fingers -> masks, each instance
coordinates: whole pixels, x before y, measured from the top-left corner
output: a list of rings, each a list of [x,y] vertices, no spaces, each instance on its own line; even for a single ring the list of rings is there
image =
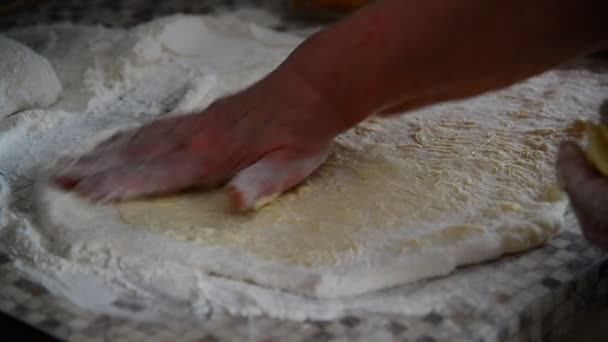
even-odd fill
[[[559,173],[565,189],[568,194],[574,209],[576,213],[585,235],[588,239],[602,247],[608,250],[608,179],[600,175],[590,164],[586,158],[584,153],[576,144],[570,143],[564,143],[560,148],[560,152],[558,162]]]
[[[163,120],[143,127],[138,130],[118,133],[96,146],[92,152],[76,158],[65,158],[58,163],[62,168],[55,176],[56,181],[64,188],[72,188],[80,180],[101,173],[130,164],[146,162],[168,153],[181,143],[182,138],[169,134],[175,128],[171,125],[179,125],[178,121]]]
[[[204,161],[183,155],[172,155],[163,158],[139,164],[128,164],[122,167],[112,169],[89,176],[73,184],[72,190],[84,197],[94,201],[113,201],[178,191],[201,183],[201,179],[205,177]]]
[[[101,152],[96,152],[73,159],[65,159],[60,162],[59,166],[61,169],[55,174],[54,178],[62,187],[69,189],[76,185],[81,180],[99,173],[127,164],[129,161],[122,153],[110,151],[105,151]]]
[[[565,143],[560,147],[559,164],[559,169],[561,178],[566,190],[570,195],[571,200],[575,203],[584,203],[589,210],[593,211],[605,218],[608,218],[608,210],[600,210],[608,205],[606,201],[608,194],[608,179],[600,175],[591,165],[588,161],[583,151],[574,143]]]
[[[62,169],[56,173],[56,179],[65,181],[81,179],[116,168],[120,168],[128,164],[140,163],[144,163],[169,153],[175,147],[169,142],[164,143],[160,141],[147,145],[139,145],[127,144],[111,149],[97,150],[83,156],[71,159],[64,159],[60,164]]]
[[[269,202],[277,196],[301,182],[316,170],[327,157],[327,150],[310,157],[298,158],[292,155],[287,155],[281,151],[271,153],[251,166],[242,171],[228,184],[227,189],[230,200],[233,207],[238,210],[246,210],[258,208]]]

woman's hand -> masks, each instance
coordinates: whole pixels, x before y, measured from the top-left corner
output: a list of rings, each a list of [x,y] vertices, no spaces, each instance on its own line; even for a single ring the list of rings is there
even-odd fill
[[[294,186],[311,174],[326,158],[329,146],[334,137],[345,128],[325,100],[295,74],[276,70],[266,78],[241,92],[218,100],[202,113],[188,115],[154,121],[134,131],[120,133],[103,142],[93,151],[83,156],[66,161],[65,166],[55,177],[59,184],[93,200],[117,200],[171,192],[192,187],[214,187],[226,183],[232,206],[240,210],[253,208],[261,202]]]
[[[259,200],[279,193],[295,185],[316,169],[326,156],[329,144],[336,135],[375,113],[411,110],[424,105],[471,96],[506,86],[534,75],[576,56],[593,51],[608,44],[608,33],[605,18],[608,2],[593,0],[575,2],[567,0],[469,1],[452,1],[382,0],[377,1],[309,38],[294,51],[280,67],[263,80],[242,92],[218,101],[203,113],[154,122],[134,132],[123,133],[102,144],[94,152],[70,162],[56,177],[60,184],[93,199],[114,200],[168,192],[194,186],[212,186],[226,182],[234,205],[238,210],[254,207]],[[563,154],[563,169],[572,197],[584,208],[596,208],[592,196],[577,188],[576,170],[584,167],[575,149],[566,147]]]
[[[608,251],[608,177],[601,175],[592,165],[588,160],[580,147],[573,143],[566,143],[561,146],[558,163],[560,176],[583,231],[586,238],[592,242]],[[608,105],[605,105],[602,111],[602,120],[605,124],[608,123]]]

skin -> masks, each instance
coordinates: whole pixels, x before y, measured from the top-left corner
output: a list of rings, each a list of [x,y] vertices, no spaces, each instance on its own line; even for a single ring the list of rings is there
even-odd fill
[[[263,79],[240,92],[218,100],[202,113],[155,121],[139,129],[114,136],[87,155],[68,160],[55,177],[59,184],[93,200],[116,200],[165,193],[196,186],[206,188],[225,184],[234,209],[243,210],[253,208],[259,200],[285,191],[309,176],[325,159],[331,142],[337,135],[373,114],[388,115],[443,101],[464,98],[506,86],[544,71],[564,61],[608,45],[608,27],[605,23],[608,0],[440,0],[430,1],[408,0],[378,0],[306,40],[276,69]],[[560,170],[587,235],[593,239],[592,229],[606,227],[608,202],[599,200],[608,194],[605,179],[594,173],[576,146],[564,145],[560,157]]]
[[[566,191],[569,195],[572,205],[581,225],[584,234],[586,238],[602,248],[608,251],[608,177],[603,176],[589,163],[580,147],[572,143],[564,143],[560,148],[560,152],[558,160],[558,170]],[[608,101],[602,106],[601,115],[601,122],[608,126]]]

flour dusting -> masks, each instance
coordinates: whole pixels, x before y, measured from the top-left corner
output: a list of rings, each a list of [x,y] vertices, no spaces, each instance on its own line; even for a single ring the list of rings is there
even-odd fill
[[[188,250],[185,242],[166,238],[160,234],[133,229],[107,235],[102,239],[90,239],[87,230],[39,225],[46,219],[36,215],[36,206],[48,207],[35,184],[41,170],[65,152],[87,149],[83,144],[105,132],[133,127],[163,115],[174,115],[203,109],[218,97],[238,90],[262,77],[280,63],[302,39],[295,36],[274,32],[247,21],[237,14],[216,17],[175,16],[164,18],[126,30],[61,25],[43,26],[9,31],[6,36],[32,48],[52,65],[64,90],[56,104],[38,104],[0,122],[0,247],[21,270],[53,292],[91,310],[147,320],[181,317],[204,318],[216,309],[242,315],[267,315],[292,319],[332,319],[359,311],[424,315],[431,311],[444,312],[453,308],[482,311],[497,283],[492,281],[492,269],[473,267],[444,278],[352,297],[319,300],[306,295],[267,288],[192,268],[177,251]],[[503,91],[468,101],[437,106],[420,111],[404,121],[415,123],[417,117],[438,120],[453,113],[468,113],[474,118],[502,116],[505,130],[510,129],[508,115],[529,115],[529,128],[541,128],[546,121],[553,127],[566,127],[575,119],[588,119],[594,114],[608,88],[607,73],[598,74],[583,70],[551,71]],[[88,223],[102,232],[107,218],[120,219],[114,209],[80,210],[76,201],[73,210],[61,213],[80,215],[76,221]],[[562,201],[551,217],[558,217],[564,212]],[[371,142],[372,137],[362,134],[361,144]],[[221,260],[221,250],[214,257]]]

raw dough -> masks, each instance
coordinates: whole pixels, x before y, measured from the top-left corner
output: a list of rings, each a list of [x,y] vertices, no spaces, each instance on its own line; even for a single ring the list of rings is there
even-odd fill
[[[319,296],[335,297],[355,294],[446,273],[456,266],[479,261],[505,253],[521,251],[539,245],[557,232],[563,207],[543,197],[543,192],[551,188],[553,171],[545,156],[546,142],[533,147],[526,144],[526,133],[515,133],[504,130],[489,132],[471,121],[430,121],[420,125],[411,125],[409,130],[391,133],[403,136],[414,130],[417,143],[385,146],[382,126],[370,129],[375,141],[373,145],[353,147],[359,136],[343,137],[345,143],[336,145],[327,164],[304,185],[256,213],[242,216],[228,213],[220,193],[179,196],[163,199],[127,203],[119,206],[121,217],[135,227],[160,231],[178,239],[195,242],[205,246],[225,246],[272,261],[311,268],[319,277],[319,281],[308,285],[307,292]],[[407,261],[428,253],[436,267],[431,269]],[[252,280],[265,286],[263,273]],[[440,256],[431,254],[436,248],[446,248]],[[485,244],[484,248],[475,246],[472,241]],[[279,282],[273,286],[288,286]]]
[[[0,35],[0,119],[22,110],[49,106],[56,102],[62,91],[62,86],[53,68],[47,60],[22,44]]]
[[[243,215],[230,214],[221,191],[204,194],[192,194],[126,203],[118,206],[119,216],[135,229],[163,233],[171,238],[187,242],[201,250],[226,250],[227,260],[217,260],[219,256],[197,262],[203,270],[234,279],[246,280],[260,285],[314,296],[331,298],[354,295],[448,273],[456,267],[535,247],[551,238],[559,229],[565,206],[562,196],[553,194],[554,172],[551,155],[558,141],[569,136],[569,129],[519,130],[515,122],[509,127],[497,129],[477,121],[457,119],[421,120],[417,123],[402,120],[367,122],[339,138],[327,163],[303,185],[256,212]],[[51,209],[51,221],[64,226],[75,225],[70,220],[79,214],[70,210],[79,206],[61,201],[53,192],[44,194]],[[116,224],[108,217],[105,224]],[[249,271],[243,272],[244,263]]]

